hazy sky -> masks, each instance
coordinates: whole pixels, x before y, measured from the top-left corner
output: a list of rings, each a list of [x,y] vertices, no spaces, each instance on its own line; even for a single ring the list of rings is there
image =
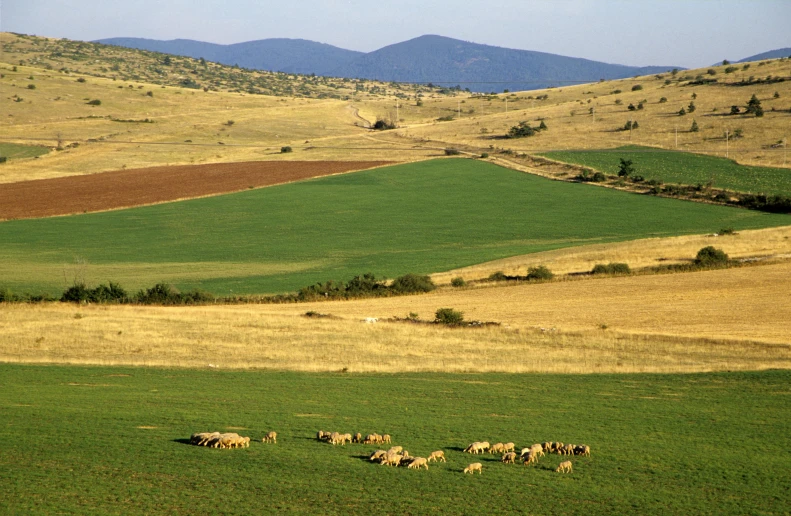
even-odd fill
[[[184,38],[225,44],[278,37],[307,39],[366,52],[425,34],[436,34],[484,44],[539,51],[629,65],[676,65],[686,67],[706,66],[726,58],[736,60],[769,50],[791,46],[791,0],[398,0],[293,0],[289,1],[237,0],[0,0],[0,30],[44,36],[86,40],[114,37],[140,37],[156,39]]]

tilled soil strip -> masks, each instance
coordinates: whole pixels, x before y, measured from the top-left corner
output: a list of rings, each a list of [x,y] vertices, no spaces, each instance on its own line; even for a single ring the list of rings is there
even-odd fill
[[[0,219],[24,219],[102,211],[234,192],[352,171],[361,170],[392,164],[384,161],[357,161],[351,162],[329,161],[261,161],[251,162],[174,166],[134,169],[59,178],[0,184]]]

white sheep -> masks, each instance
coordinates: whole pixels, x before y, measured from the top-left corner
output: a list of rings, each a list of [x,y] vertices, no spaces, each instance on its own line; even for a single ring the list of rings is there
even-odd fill
[[[482,475],[482,464],[480,463],[471,463],[465,468],[464,468],[463,472],[464,474],[469,473],[473,475],[475,471],[478,471],[480,475],[481,473]]]
[[[558,467],[555,471],[558,472],[571,473],[572,471],[572,465],[571,461],[565,461],[560,463]]]
[[[506,463],[515,463],[516,457],[516,453],[514,452],[509,452],[504,454],[501,460],[501,462]]]
[[[425,467],[425,469],[428,469],[427,459],[422,457],[414,457],[410,462],[408,466],[407,465],[408,469],[418,469],[421,467]]]
[[[429,456],[427,460],[429,462],[433,460],[436,461],[442,460],[443,462],[447,462],[444,453],[445,452],[441,450],[437,450],[437,451],[432,452]]]
[[[267,442],[276,443],[277,441],[277,434],[275,431],[271,431],[266,434],[262,440],[262,442]]]

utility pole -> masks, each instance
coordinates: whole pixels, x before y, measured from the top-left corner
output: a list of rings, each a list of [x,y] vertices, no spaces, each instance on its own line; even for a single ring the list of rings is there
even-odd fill
[[[592,121],[592,125],[595,124],[595,105],[591,107]]]
[[[726,158],[730,157],[729,156],[729,131],[727,128],[725,132],[726,140]]]
[[[629,140],[631,143],[632,139],[632,130],[633,122],[631,118],[630,117],[629,128]]]
[[[397,97],[396,99],[396,120],[394,121],[396,126],[398,126],[399,120],[399,105]]]

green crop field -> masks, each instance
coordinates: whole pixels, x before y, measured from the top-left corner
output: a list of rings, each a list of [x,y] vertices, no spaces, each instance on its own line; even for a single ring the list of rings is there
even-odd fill
[[[544,179],[475,160],[453,159],[402,165],[228,195],[104,213],[0,223],[0,286],[19,291],[59,293],[77,279],[91,285],[112,280],[131,290],[166,280],[180,288],[202,288],[217,294],[283,292],[328,279],[345,280],[365,272],[391,277],[410,272],[431,273],[526,253],[592,243],[717,231],[721,228],[748,229],[791,224],[791,217],[628,193]]]
[[[8,143],[0,143],[0,157],[5,157],[9,159],[23,158],[27,158],[40,156],[50,152],[49,148],[41,146],[27,145]]]
[[[0,365],[0,405],[5,439],[0,451],[0,512],[7,514],[153,514],[257,514],[281,512],[312,514],[430,513],[485,514],[784,514],[791,505],[791,392],[789,371],[676,375],[598,375],[414,374],[364,375],[7,365]],[[317,430],[388,434],[413,455],[426,457],[433,450],[444,449],[449,462],[430,465],[428,472],[381,466],[366,460],[375,445],[332,446],[314,439]],[[549,439],[592,446],[592,457],[545,456],[534,466],[500,464],[498,456],[464,454],[459,450],[473,441],[515,442],[518,448]],[[249,448],[226,450],[187,445],[190,434],[199,431],[235,431],[253,438]],[[573,462],[573,474],[555,474],[554,467],[567,458]],[[483,475],[462,475],[464,466],[482,461]],[[268,430],[278,431],[278,444],[259,442]]]
[[[646,180],[655,179],[667,183],[694,185],[712,182],[712,186],[740,192],[773,195],[791,195],[791,169],[776,168],[741,165],[728,159],[703,155],[637,146],[625,146],[618,149],[550,152],[541,154],[555,160],[587,166],[614,176],[618,171],[620,159],[632,160],[636,170],[635,174],[643,176]]]

